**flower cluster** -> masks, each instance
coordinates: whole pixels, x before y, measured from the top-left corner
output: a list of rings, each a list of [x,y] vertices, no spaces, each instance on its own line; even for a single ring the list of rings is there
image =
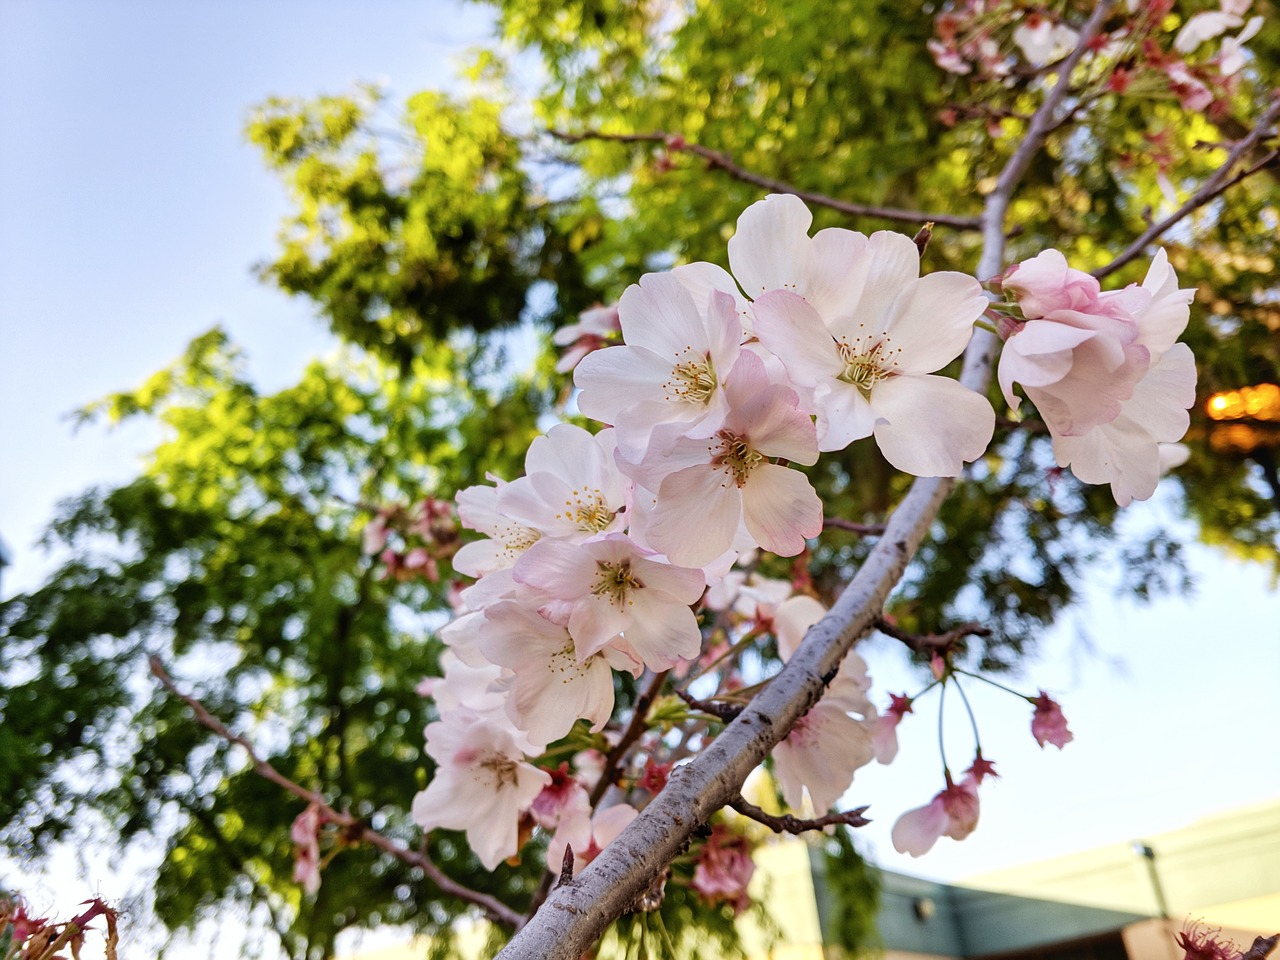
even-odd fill
[[[1124,17],[1092,40],[1083,64],[1111,92],[1177,97],[1186,110],[1211,113],[1224,105],[1248,59],[1245,44],[1256,35],[1264,22],[1260,16],[1245,19],[1253,0],[1222,0],[1217,10],[1199,11],[1185,18],[1176,34],[1166,28],[1175,0],[1126,0]],[[935,38],[927,44],[936,64],[946,72],[1009,84],[1020,75],[1035,75],[1054,68],[1078,45],[1079,33],[1056,8],[997,0],[965,0],[935,17]]]
[[[1119,505],[1152,496],[1160,476],[1161,445],[1179,441],[1189,427],[1188,409],[1195,399],[1196,367],[1189,347],[1176,341],[1187,324],[1194,290],[1181,288],[1164,252],[1159,250],[1142,284],[1103,293],[1094,277],[1069,267],[1061,252],[1050,250],[1009,269],[1003,279],[1004,290],[1015,298],[1025,320],[1005,326],[1007,339],[999,361],[998,378],[1006,399],[1014,409],[1019,405],[1012,386],[1020,383],[1053,436],[1055,460],[1087,483],[1109,483]]]
[[[569,424],[554,426],[527,451],[524,477],[464,490],[457,498],[462,525],[484,535],[456,550],[454,568],[478,580],[459,595],[458,617],[444,629],[443,680],[426,683],[441,717],[426,730],[427,752],[437,763],[435,778],[414,802],[414,817],[422,827],[466,829],[473,850],[490,868],[519,850],[523,817],[554,833],[549,865],[569,846],[581,861],[623,827],[629,807],[614,805],[590,814],[583,770],[550,772],[532,761],[582,720],[602,732],[614,709],[613,670],[656,673],[686,666],[703,655],[703,633],[695,611],[710,586],[724,608],[750,603],[759,630],[774,630],[784,659],[825,610],[809,596],[786,600],[790,586],[767,597],[731,568],[749,550],[795,557],[823,527],[822,503],[799,465],[813,465],[820,454],[872,436],[890,463],[917,475],[953,476],[986,450],[995,425],[988,400],[935,372],[961,354],[988,302],[976,280],[954,272],[920,276],[919,251],[905,235],[831,229],[809,236],[810,213],[794,196],[772,196],[745,211],[728,249],[732,274],[705,262],[643,277],[616,305],[622,344],[603,347],[614,320],[602,307],[561,340],[573,343],[579,410],[607,427],[596,434]],[[774,752],[785,795],[794,807],[808,794],[815,808],[827,810],[848,786],[856,768],[878,757],[872,734],[880,718],[868,700],[865,664],[851,656],[822,701]]]
[[[548,868],[582,867],[634,819],[640,792],[610,793],[621,757],[602,758],[615,705],[614,671],[658,678],[668,671],[694,685],[713,671],[720,696],[742,685],[732,661],[745,642],[772,633],[784,662],[826,610],[809,592],[802,572],[792,584],[734,568],[762,552],[798,558],[823,527],[823,505],[801,467],[860,440],[873,439],[888,463],[917,476],[952,477],[984,453],[994,433],[995,412],[986,398],[938,372],[961,354],[990,302],[975,279],[952,271],[921,276],[918,247],[906,235],[826,229],[810,236],[810,211],[794,196],[771,196],[745,210],[727,247],[731,272],[704,262],[642,277],[611,310],[598,307],[567,335],[581,413],[604,425],[596,434],[572,424],[556,424],[529,446],[522,477],[469,488],[456,497],[461,524],[481,535],[452,553],[454,569],[477,580],[456,596],[456,618],[441,630],[443,677],[423,682],[440,718],[426,727],[426,753],[436,762],[433,780],[413,801],[414,818],[421,827],[464,830],[477,857],[489,869],[516,854],[535,828],[549,832]],[[1150,495],[1145,459],[1176,432],[1169,403],[1181,403],[1189,352],[1173,342],[1186,320],[1186,297],[1161,254],[1145,285],[1106,295],[1052,250],[1009,271],[1003,287],[1019,300],[1000,373],[1007,398],[1020,382],[1054,430],[1056,452],[1086,480],[1111,482],[1119,498]],[[912,701],[898,696],[883,717],[871,702],[865,662],[850,653],[819,702],[773,750],[776,777],[789,806],[830,810],[865,763],[889,763],[897,753],[896,728]],[[980,755],[972,769],[894,832],[909,850],[924,850],[942,833],[960,839],[977,823],[977,786],[992,770]],[[660,737],[642,735],[628,762],[646,758],[630,784],[656,793],[669,775]],[[741,896],[713,878],[749,872],[720,865],[730,846],[705,861],[703,883],[737,906]],[[314,829],[299,827],[300,875],[311,880]],[[1044,738],[1061,746],[1071,735],[1046,719]],[[609,346],[615,322],[623,342]]]

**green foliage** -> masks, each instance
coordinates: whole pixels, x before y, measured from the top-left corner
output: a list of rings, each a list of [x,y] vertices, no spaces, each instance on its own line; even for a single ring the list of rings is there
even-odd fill
[[[97,810],[123,843],[177,826],[156,884],[157,913],[172,928],[186,927],[232,902],[255,908],[292,956],[329,957],[339,929],[395,922],[437,932],[457,910],[432,900],[413,871],[364,847],[344,851],[330,863],[322,891],[312,903],[293,882],[289,823],[302,808],[246,766],[241,754],[207,730],[147,676],[145,655],[156,652],[217,716],[250,735],[281,773],[337,799],[406,843],[414,842],[405,807],[424,775],[418,745],[429,712],[414,685],[437,664],[428,611],[442,608],[445,583],[383,581],[359,544],[368,504],[449,496],[490,469],[513,475],[552,395],[544,372],[507,370],[503,386],[494,362],[471,337],[424,347],[406,374],[358,356],[311,366],[296,386],[265,397],[243,379],[237,356],[218,330],[195,341],[184,359],[133,392],[110,397],[89,415],[154,417],[168,429],[142,477],[117,490],[94,491],[66,504],[50,535],[76,552],[43,588],[1,605],[0,716],[0,840],[31,853],[66,835],[78,815]],[[477,879],[477,886],[525,898],[532,882],[526,869]],[[442,861],[481,874],[464,850],[448,837],[435,840]]]
[[[540,195],[525,173],[521,143],[501,126],[501,104],[477,98],[462,103],[432,91],[415,95],[389,131],[377,127],[379,99],[367,88],[359,98],[324,97],[312,102],[272,98],[254,112],[247,135],[288,184],[296,210],[280,234],[280,256],[260,268],[262,276],[288,292],[313,299],[339,337],[404,367],[428,344],[455,330],[487,331],[512,327],[527,309],[531,287],[550,280],[573,310],[591,302],[553,205]],[[563,315],[556,305],[542,319]]]

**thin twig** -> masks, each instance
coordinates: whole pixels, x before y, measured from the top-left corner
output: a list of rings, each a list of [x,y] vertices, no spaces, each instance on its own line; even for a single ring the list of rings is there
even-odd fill
[[[689,694],[685,691],[677,688],[675,692],[686,704],[695,709],[726,722],[730,722],[743,712],[744,706],[739,704],[730,704],[698,699]]]
[[[980,218],[860,204],[842,200],[818,192],[803,190],[790,183],[750,171],[734,162],[729,154],[686,141],[683,137],[665,132],[614,134],[592,131],[577,133],[549,130],[550,136],[569,144],[591,140],[622,143],[665,143],[671,151],[689,153],[703,158],[710,166],[721,169],[734,178],[776,193],[792,194],[811,204],[825,207],[856,217],[871,217],[898,222],[922,223],[928,221],[962,231],[980,230]]]
[[[200,723],[228,742],[238,745],[246,751],[255,773],[285,790],[319,807],[326,820],[339,826],[345,836],[354,841],[364,841],[422,871],[442,892],[478,906],[490,920],[513,929],[518,928],[523,917],[514,910],[494,897],[466,887],[444,874],[434,863],[424,849],[417,851],[404,847],[375,830],[348,812],[336,810],[322,794],[307,789],[282,774],[268,762],[260,758],[249,740],[233,732],[197,699],[182,692],[170,677],[159,658],[153,655],[149,659],[151,672],[165,689],[186,703]]]
[[[1257,936],[1250,949],[1242,955],[1241,960],[1264,960],[1280,943],[1280,933],[1269,937]]]
[[[1261,141],[1270,134],[1270,127],[1280,114],[1280,97],[1276,97],[1251,131],[1236,142],[1223,163],[1201,186],[1196,192],[1176,210],[1147,229],[1107,265],[1092,272],[1095,278],[1102,279],[1142,254],[1149,243],[1158,238],[1188,215],[1210,202],[1238,183],[1273,163],[1280,154],[1280,150],[1272,150],[1263,158],[1235,176],[1231,175],[1236,165]]]
[[[823,524],[825,528],[837,529],[865,536],[878,536],[884,533],[885,528],[884,524],[861,524],[838,517],[824,517]]]
[[[872,822],[863,816],[868,807],[864,806],[846,812],[825,815],[817,818],[803,819],[788,814],[779,816],[769,814],[762,809],[737,796],[729,800],[727,805],[743,816],[767,826],[776,833],[787,833],[798,835],[808,831],[819,830],[831,825],[844,825],[852,827],[860,827]]]
[[[640,736],[645,728],[649,709],[656,698],[669,672],[663,671],[653,675],[651,682],[637,700],[629,723],[618,743],[614,745],[606,756],[601,775],[590,795],[590,804],[593,809],[616,779],[618,767],[634,743]]]
[[[875,621],[875,628],[886,635],[902,642],[915,652],[925,652],[944,648],[967,636],[976,636],[987,637],[991,635],[991,629],[977,623],[966,623],[944,633],[938,634],[912,634],[899,628],[882,617]]]

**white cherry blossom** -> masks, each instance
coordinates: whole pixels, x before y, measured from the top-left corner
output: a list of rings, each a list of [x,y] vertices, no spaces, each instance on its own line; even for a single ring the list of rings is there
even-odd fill
[[[478,647],[491,662],[509,670],[510,679],[501,685],[507,716],[536,743],[548,744],[566,735],[579,718],[591,720],[593,732],[602,729],[612,714],[614,702],[613,671],[606,653],[593,654],[579,661],[570,632],[517,602],[504,600],[484,612],[484,632]],[[616,652],[614,658],[620,667],[632,665]]]
[[[511,567],[519,556],[539,539],[541,534],[538,530],[512,520],[498,511],[499,490],[506,484],[497,480],[497,486],[476,485],[458,492],[457,501],[459,517],[466,528],[486,534],[487,538],[464,544],[453,557],[453,564],[456,570],[469,576],[482,577],[495,571]]]
[[[572,540],[584,540],[606,532],[620,531],[626,522],[622,512],[631,486],[615,465],[615,432],[610,429],[595,435],[576,425],[560,424],[533,440],[526,456],[526,475],[501,487],[497,494],[497,509],[500,515],[547,536]]]
[[[743,335],[732,297],[714,292],[701,310],[686,287],[671,274],[649,274],[627,289],[618,304],[625,345],[598,350],[582,360],[575,372],[575,382],[581,390],[577,404],[584,415],[617,428],[617,445],[627,459],[638,460],[644,455],[652,431],[659,423],[680,423],[690,437],[708,437],[720,428],[726,409],[722,388],[723,378],[737,360]]]
[[[555,605],[558,617],[563,616],[579,658],[585,660],[624,634],[627,648],[655,672],[671,668],[681,659],[693,659],[701,649],[701,634],[690,606],[700,598],[706,584],[702,572],[659,562],[648,552],[620,534],[610,534],[601,539],[581,544],[546,540],[520,558],[514,570],[516,580],[536,590],[539,601]]]
[[[426,727],[426,751],[438,764],[432,783],[414,797],[412,812],[415,822],[425,830],[440,828],[465,830],[469,846],[489,871],[519,850],[518,822],[521,812],[527,809],[551,779],[550,774],[526,762],[521,749],[511,731],[467,709],[459,707]]]
[[[804,550],[805,539],[820,534],[822,526],[822,505],[807,478],[800,472],[770,461],[774,457],[811,465],[817,458],[816,437],[811,417],[798,409],[796,392],[770,383],[760,358],[744,350],[723,388],[730,408],[720,429],[711,437],[702,440],[681,437],[669,446],[651,449],[646,462],[634,468],[646,486],[658,486],[658,501],[648,519],[647,542],[676,564],[695,568],[713,562],[732,546],[740,524],[744,523],[754,542],[767,551],[790,557]]]

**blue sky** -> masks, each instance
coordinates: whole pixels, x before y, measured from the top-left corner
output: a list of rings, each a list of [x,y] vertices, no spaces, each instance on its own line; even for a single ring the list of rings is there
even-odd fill
[[[442,0],[357,4],[291,0],[203,3],[0,0],[0,439],[6,462],[0,473],[0,532],[17,560],[4,574],[3,595],[35,585],[49,564],[31,546],[62,496],[132,476],[154,433],[143,425],[72,430],[64,415],[110,391],[130,388],[176,357],[191,338],[220,322],[245,350],[253,377],[267,390],[290,383],[309,358],[333,346],[310,308],[256,282],[251,265],[270,256],[287,198],[240,133],[249,107],[267,96],[341,93],[359,81],[384,81],[393,97],[448,82],[455,54],[488,34],[485,11]],[[1190,552],[1199,592],[1143,607],[1110,594],[1113,570],[1093,570],[1085,604],[1047,634],[1020,687],[1046,687],[1062,699],[1077,740],[1064,751],[1041,751],[1029,738],[1030,706],[994,691],[971,688],[983,728],[985,754],[998,761],[1003,779],[983,789],[983,824],[965,844],[944,840],[930,857],[911,862],[892,853],[887,832],[898,811],[926,802],[938,788],[935,700],[926,701],[902,728],[903,754],[894,767],[861,772],[848,800],[873,806],[863,841],[886,866],[945,879],[1177,827],[1209,812],[1280,795],[1274,732],[1280,728],[1280,597],[1265,573],[1197,547]],[[867,650],[879,695],[918,689],[893,646],[880,641]],[[1135,529],[1177,511],[1176,497],[1163,494],[1128,513]],[[116,895],[112,873],[91,868],[83,892]],[[957,712],[947,745],[958,756],[969,750],[967,723]],[[1083,630],[1098,650],[1088,655],[1078,636]]]

